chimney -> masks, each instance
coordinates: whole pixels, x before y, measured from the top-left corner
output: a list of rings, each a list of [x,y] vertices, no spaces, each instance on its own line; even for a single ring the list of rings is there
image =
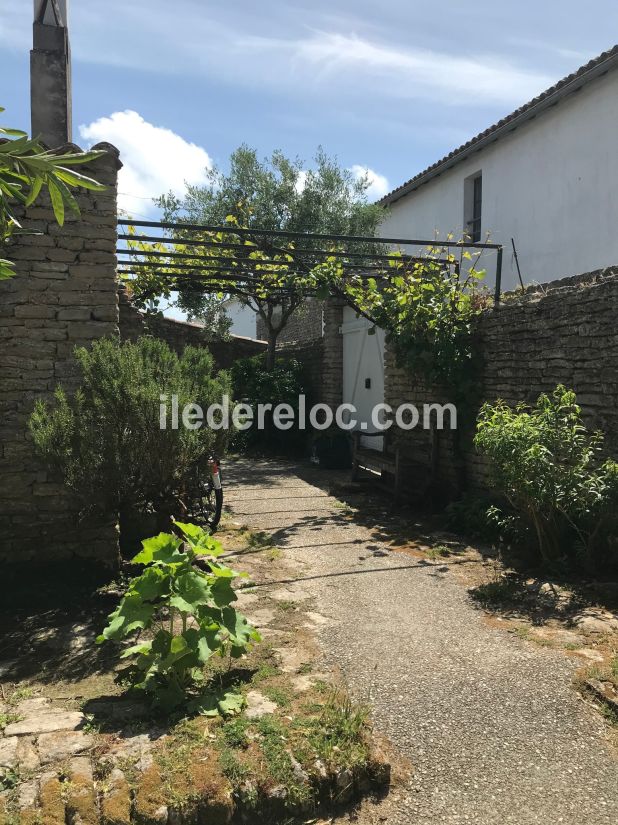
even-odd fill
[[[48,148],[55,148],[72,141],[71,73],[68,28],[68,0],[34,0],[33,47],[30,54],[31,84],[31,129],[33,137],[39,137]]]

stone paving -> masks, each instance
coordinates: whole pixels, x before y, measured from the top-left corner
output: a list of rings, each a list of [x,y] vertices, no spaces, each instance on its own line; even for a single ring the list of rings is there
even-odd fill
[[[614,825],[618,819],[618,764],[601,715],[581,699],[572,684],[576,664],[559,650],[540,647],[487,624],[448,565],[390,551],[374,530],[355,523],[338,500],[327,493],[328,475],[285,462],[241,460],[227,465],[225,500],[235,521],[268,533],[297,573],[287,581],[272,582],[272,588],[288,601],[312,599],[313,609],[328,620],[316,627],[327,664],[339,668],[358,699],[370,701],[377,730],[384,733],[413,766],[412,785],[398,792],[396,801],[362,823],[386,818],[392,824],[474,823],[478,825]],[[600,617],[606,631],[616,616]]]

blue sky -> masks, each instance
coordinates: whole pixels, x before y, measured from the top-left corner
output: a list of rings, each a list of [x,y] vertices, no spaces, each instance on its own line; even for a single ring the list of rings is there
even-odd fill
[[[359,0],[289,2],[212,2],[208,0],[71,0],[70,18],[74,85],[74,141],[83,145],[105,139],[120,147],[125,165],[121,186],[123,205],[135,215],[153,215],[148,197],[171,188],[181,192],[184,180],[200,181],[205,164],[224,166],[231,151],[244,141],[266,155],[276,148],[309,161],[319,143],[347,167],[372,169],[376,197],[396,186],[611,45],[618,26],[618,4],[611,0],[589,3],[521,0],[517,3],[450,0],[385,0],[381,3]],[[3,0],[0,9],[0,76],[5,80],[0,95],[6,124],[29,128],[28,52],[31,44],[31,0]]]

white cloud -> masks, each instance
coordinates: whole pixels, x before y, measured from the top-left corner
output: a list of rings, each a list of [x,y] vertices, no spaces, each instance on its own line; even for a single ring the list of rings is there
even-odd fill
[[[148,122],[135,111],[127,110],[122,112],[115,112],[108,117],[102,117],[89,124],[78,127],[81,137],[91,145],[97,142],[106,141],[118,147],[123,167],[119,174],[119,206],[134,216],[151,215],[155,209],[151,199],[170,190],[180,196],[184,191],[185,183],[196,184],[206,182],[205,170],[212,167],[211,158],[203,148],[186,140],[171,130]]]
[[[453,104],[468,104],[472,102],[518,102],[536,94],[552,82],[549,76],[521,69],[504,59],[488,54],[479,54],[474,57],[462,57],[452,53],[414,47],[400,48],[348,34],[325,32],[316,32],[312,37],[294,41],[282,41],[268,40],[269,46],[293,52],[293,63],[311,67],[323,85],[355,80],[359,90],[366,88],[365,83],[381,89],[386,96],[410,99],[432,97]],[[257,37],[253,42],[256,49],[261,49]]]
[[[366,176],[370,185],[366,191],[367,196],[370,201],[378,200],[388,193],[391,188],[388,179],[384,176],[376,172],[370,168],[355,164],[350,170],[357,180]]]
[[[305,188],[308,174],[309,173],[305,170],[300,169],[296,182],[295,187],[297,193],[301,194]]]
[[[367,167],[362,166],[358,164],[354,164],[349,169],[356,180],[367,177],[369,185],[366,191],[367,198],[371,201],[378,200],[390,191],[388,179],[384,176]],[[296,184],[296,191],[300,194],[304,189],[307,181],[308,171],[300,170]]]

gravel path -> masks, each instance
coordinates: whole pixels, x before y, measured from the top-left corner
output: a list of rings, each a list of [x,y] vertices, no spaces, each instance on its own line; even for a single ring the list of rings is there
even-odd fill
[[[337,500],[304,479],[325,483],[318,471],[301,469],[302,480],[293,465],[276,461],[250,462],[242,460],[227,467],[225,499],[234,517],[252,528],[275,534],[275,540],[298,570],[298,583],[283,585],[315,598],[315,610],[330,620],[318,630],[327,662],[340,667],[357,698],[371,701],[376,725],[414,765],[412,785],[389,816],[388,823],[475,823],[479,825],[531,824],[614,825],[618,820],[618,765],[609,749],[603,720],[579,698],[572,686],[573,664],[563,653],[538,647],[487,625],[447,566],[427,563],[386,549],[368,528],[350,523]]]

